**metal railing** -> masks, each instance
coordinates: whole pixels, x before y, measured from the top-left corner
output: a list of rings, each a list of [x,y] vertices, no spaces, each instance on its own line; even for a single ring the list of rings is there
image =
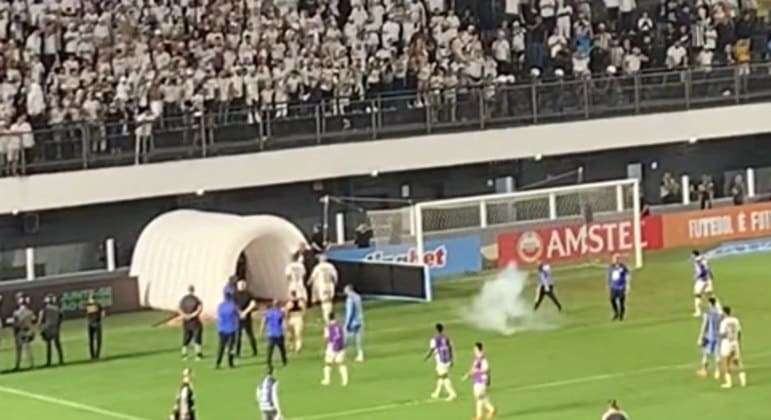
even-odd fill
[[[633,75],[571,80],[534,81],[528,84],[498,84],[463,87],[449,91],[437,91],[383,94],[363,100],[336,100],[314,103],[284,104],[267,109],[239,105],[215,104],[208,111],[164,116],[143,127],[132,118],[118,117],[97,122],[72,122],[34,131],[34,146],[24,148],[18,134],[0,137],[0,145],[5,144],[5,153],[0,153],[0,174],[17,175],[206,157],[347,142],[354,142],[437,133],[487,129],[693,109],[765,101],[771,99],[771,62],[741,66],[716,68],[708,71],[690,69]],[[8,144],[16,144],[16,149],[9,150]]]

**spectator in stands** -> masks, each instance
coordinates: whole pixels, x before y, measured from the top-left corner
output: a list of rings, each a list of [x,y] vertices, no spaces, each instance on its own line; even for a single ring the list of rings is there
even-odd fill
[[[744,204],[746,192],[745,186],[743,178],[741,174],[738,174],[733,178],[730,189],[730,193],[732,197],[734,205],[740,205]]]
[[[672,176],[670,172],[665,172],[661,182],[660,189],[660,196],[661,202],[667,204],[676,203],[680,201],[680,186],[676,179]]]
[[[696,189],[696,193],[700,206],[701,210],[707,209],[711,209],[712,207],[715,191],[715,187],[714,183],[709,175],[702,175],[701,180]]]

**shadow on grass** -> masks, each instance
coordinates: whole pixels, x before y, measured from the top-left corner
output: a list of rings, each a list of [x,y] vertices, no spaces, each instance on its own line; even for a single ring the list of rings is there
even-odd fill
[[[0,374],[18,374],[36,371],[45,370],[57,369],[77,366],[103,364],[152,356],[170,353],[175,353],[179,351],[179,348],[175,347],[173,348],[168,348],[134,352],[109,355],[96,360],[88,359],[80,359],[60,365],[55,363],[50,366],[36,366],[32,368],[23,368],[19,370],[15,370],[11,369],[0,371]],[[66,352],[65,354],[65,362],[66,360]]]

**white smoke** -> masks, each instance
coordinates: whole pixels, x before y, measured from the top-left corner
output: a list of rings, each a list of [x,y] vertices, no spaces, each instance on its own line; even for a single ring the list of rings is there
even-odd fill
[[[559,327],[556,318],[547,314],[548,299],[542,303],[539,313],[534,313],[532,297],[523,296],[528,274],[513,267],[509,267],[498,274],[494,279],[486,281],[477,295],[473,297],[470,304],[462,309],[461,316],[466,322],[479,329],[498,332],[505,335],[509,335],[523,331],[553,329]]]

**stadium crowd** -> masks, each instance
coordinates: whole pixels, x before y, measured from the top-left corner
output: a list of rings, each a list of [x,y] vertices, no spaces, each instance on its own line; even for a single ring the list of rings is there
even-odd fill
[[[535,76],[566,78],[612,73],[631,75],[649,69],[700,67],[707,70],[714,64],[749,63],[753,51],[763,56],[766,45],[750,45],[760,28],[754,1],[664,0],[650,8],[638,7],[636,0],[608,0],[594,5],[588,0],[506,0],[501,14],[481,22],[478,13],[453,1],[435,0],[1,0],[0,9],[0,150],[11,172],[23,149],[32,148],[36,141],[30,130],[62,126],[69,122],[132,121],[137,138],[148,137],[154,123],[162,116],[213,113],[226,120],[229,109],[248,107],[250,124],[269,111],[274,119],[285,117],[291,111],[287,104],[326,103],[331,114],[344,113],[353,100],[404,91],[419,92],[412,106],[422,107],[429,101],[454,102],[459,91],[470,86],[527,83]],[[54,141],[69,133],[53,131]],[[481,7],[492,0],[468,3]]]

